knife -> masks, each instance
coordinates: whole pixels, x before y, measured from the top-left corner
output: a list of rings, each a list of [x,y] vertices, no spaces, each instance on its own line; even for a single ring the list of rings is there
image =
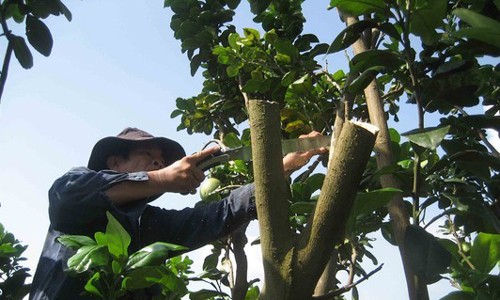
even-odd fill
[[[245,146],[234,148],[230,148],[219,145],[221,146],[220,150],[202,160],[198,163],[198,167],[204,171],[227,162],[235,160],[252,161],[252,153],[251,146]],[[323,135],[320,136],[282,140],[282,151],[283,155],[293,152],[302,152],[323,147],[329,147],[331,142],[331,136]]]

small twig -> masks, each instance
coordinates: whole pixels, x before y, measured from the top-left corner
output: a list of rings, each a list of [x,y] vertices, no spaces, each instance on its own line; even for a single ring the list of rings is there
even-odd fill
[[[472,263],[465,254],[462,250],[462,240],[458,235],[456,231],[455,225],[452,221],[449,215],[448,218],[448,219],[451,225],[452,234],[456,240],[457,241],[458,251],[459,254],[464,260],[467,264],[472,270],[476,270],[475,266]]]
[[[457,210],[454,208],[450,208],[437,215],[428,222],[423,228],[426,229],[433,223],[442,217],[450,214],[452,212]]]
[[[3,31],[3,35],[5,35],[8,41],[8,45],[6,51],[0,76],[0,104],[2,97],[7,78],[10,61],[13,50],[12,38],[12,34],[7,25],[5,17],[6,11],[10,4],[7,1],[1,12],[0,23]]]
[[[396,95],[404,91],[404,87],[402,85],[398,84],[397,86],[398,87],[393,90],[383,95],[382,98],[383,100],[387,100],[390,97],[394,95]]]
[[[381,270],[384,264],[382,263],[381,265],[372,271],[367,274],[357,281],[351,284],[346,285],[343,287],[339,289],[335,290],[323,295],[313,296],[312,295],[312,299],[330,299],[336,296],[338,296],[348,291],[357,285],[366,280],[374,274]]]
[[[243,85],[241,75],[238,75],[238,84],[240,92],[241,92],[244,99],[245,105],[245,106],[248,110],[249,102],[249,98],[247,93],[242,91],[243,87]]]
[[[4,89],[6,83],[11,56],[13,51],[13,47],[11,42],[9,40],[5,55],[1,73],[0,78],[0,103],[2,102],[1,101]]]
[[[355,266],[358,254],[358,253],[354,244],[351,239],[350,243],[352,248],[351,258],[350,256],[349,274],[348,277],[347,285],[349,285],[353,284],[355,275]]]

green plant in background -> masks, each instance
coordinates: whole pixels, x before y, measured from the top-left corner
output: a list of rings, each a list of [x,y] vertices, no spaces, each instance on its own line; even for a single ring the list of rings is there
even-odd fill
[[[97,232],[94,239],[87,236],[71,235],[63,235],[57,240],[67,247],[78,251],[68,261],[69,270],[77,276],[84,276],[89,278],[85,286],[85,291],[101,299],[116,299],[130,291],[134,291],[151,287],[156,284],[162,291],[162,299],[179,299],[187,293],[187,276],[190,272],[189,267],[192,262],[187,258],[183,259],[179,257],[172,259],[165,263],[167,259],[175,251],[185,250],[185,247],[171,244],[158,242],[145,247],[132,254],[128,255],[128,248],[131,240],[130,236],[113,216],[107,211],[108,223],[105,232]]]
[[[16,239],[12,233],[7,232],[0,222],[0,299],[15,300],[22,299],[29,293],[30,285],[25,283],[26,280],[29,276],[29,269],[21,266],[19,263],[27,259],[21,256],[27,247],[23,245]]]

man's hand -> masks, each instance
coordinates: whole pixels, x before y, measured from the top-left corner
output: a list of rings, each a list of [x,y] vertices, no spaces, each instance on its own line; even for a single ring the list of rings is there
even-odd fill
[[[287,154],[283,159],[284,171],[287,177],[291,175],[295,171],[301,168],[308,163],[312,156],[320,154],[324,154],[328,153],[328,149],[326,147],[318,148],[303,152],[295,152]],[[302,135],[298,137],[300,138],[316,137],[322,134],[316,131],[313,131],[308,134]]]
[[[181,159],[171,165],[157,171],[161,181],[165,186],[168,192],[172,192],[186,194],[195,194],[197,189],[205,178],[204,172],[197,166],[203,159],[219,151],[219,147],[211,147]]]
[[[192,194],[196,193],[196,189],[205,178],[203,171],[196,165],[206,157],[218,151],[219,147],[213,147],[185,157],[169,166],[158,170],[148,171],[149,180],[136,182],[134,181],[124,181],[114,185],[105,191],[106,194],[115,205],[122,205],[152,196],[157,196],[167,192],[172,192],[186,194],[190,193]]]

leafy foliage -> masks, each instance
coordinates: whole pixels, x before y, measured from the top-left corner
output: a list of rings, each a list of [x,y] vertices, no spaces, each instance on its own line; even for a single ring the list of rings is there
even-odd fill
[[[53,44],[53,38],[49,29],[42,20],[51,15],[57,16],[64,15],[68,21],[71,21],[72,15],[69,9],[59,0],[2,0],[0,10],[0,22],[4,37],[7,39],[6,53],[0,78],[0,99],[7,79],[7,75],[11,54],[13,51],[16,58],[22,67],[26,69],[33,67],[33,56],[24,37],[13,33],[9,28],[9,23],[11,20],[18,24],[25,23],[25,34],[30,45],[41,54],[45,56],[49,56],[52,50]]]
[[[31,285],[24,283],[29,276],[29,268],[22,267],[20,263],[26,259],[22,255],[27,247],[23,245],[15,238],[13,234],[6,231],[2,224],[0,224],[0,298],[5,299],[22,299],[28,294]]]
[[[69,235],[63,235],[57,240],[64,245],[78,251],[68,261],[68,270],[89,278],[85,286],[85,291],[90,294],[101,299],[114,299],[126,295],[127,293],[149,288],[155,285],[161,288],[162,296],[171,299],[179,299],[187,293],[187,278],[186,274],[190,273],[190,266],[192,262],[187,258],[183,259],[176,257],[166,261],[175,251],[186,250],[181,246],[159,242],[145,247],[130,255],[127,253],[131,240],[130,236],[121,225],[111,214],[107,211],[108,224],[105,232],[95,232],[95,240],[87,236]]]

